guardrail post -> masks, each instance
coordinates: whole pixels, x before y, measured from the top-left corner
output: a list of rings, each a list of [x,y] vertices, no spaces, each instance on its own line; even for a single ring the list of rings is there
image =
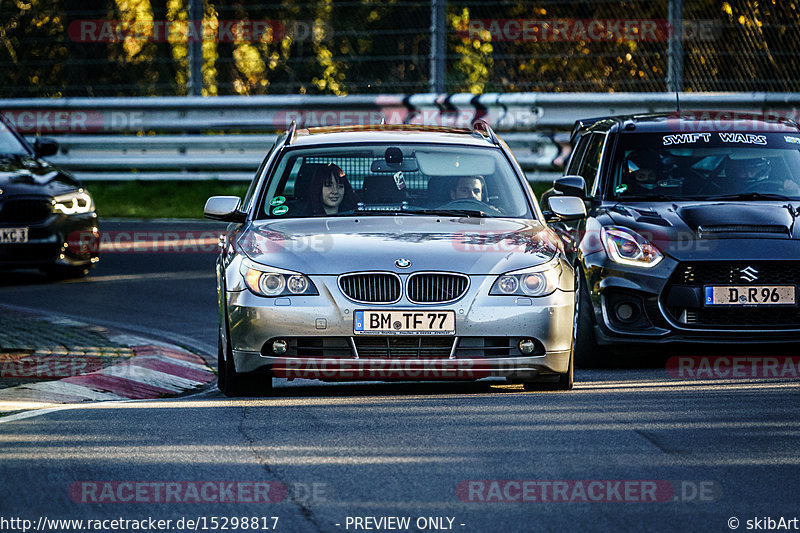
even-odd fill
[[[430,91],[434,93],[445,93],[445,82],[446,60],[446,0],[431,0],[431,24],[430,29],[431,35],[430,58],[430,78],[429,83]]]
[[[194,31],[189,32],[188,54],[189,68],[188,93],[192,96],[201,96],[203,84],[202,69],[203,15],[203,0],[188,0],[189,4],[189,23],[194,27]]]
[[[683,0],[669,0],[668,14],[670,29],[668,52],[667,89],[670,92],[683,92],[683,49],[682,44],[684,28],[683,21]]]

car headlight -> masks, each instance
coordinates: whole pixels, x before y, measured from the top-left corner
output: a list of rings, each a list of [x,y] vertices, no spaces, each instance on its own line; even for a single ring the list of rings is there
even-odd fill
[[[318,292],[312,281],[306,276],[298,273],[292,273],[262,270],[251,267],[247,267],[244,276],[246,286],[254,293],[260,296],[273,297],[282,296],[317,295]]]
[[[67,215],[82,214],[94,211],[94,205],[93,200],[90,194],[82,189],[77,191],[54,197],[51,202],[53,212]]]
[[[489,295],[513,295],[539,297],[548,295],[554,292],[558,285],[561,268],[557,261],[544,268],[542,266],[506,273],[498,277],[490,290]]]
[[[662,260],[663,256],[658,249],[640,234],[630,229],[622,227],[603,227],[601,231],[602,242],[609,257],[616,263],[647,268],[652,268]]]

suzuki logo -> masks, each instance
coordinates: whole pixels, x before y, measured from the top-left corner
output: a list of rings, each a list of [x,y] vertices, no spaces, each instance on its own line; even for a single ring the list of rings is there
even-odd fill
[[[752,267],[748,266],[740,271],[740,278],[742,281],[751,282],[757,280],[759,271]]]

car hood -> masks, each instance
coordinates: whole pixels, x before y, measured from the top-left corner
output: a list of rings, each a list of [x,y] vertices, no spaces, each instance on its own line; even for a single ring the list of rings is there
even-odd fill
[[[262,264],[310,274],[338,274],[346,272],[374,270],[402,273],[420,271],[455,271],[473,274],[497,274],[545,263],[556,254],[558,240],[550,229],[536,221],[515,219],[429,217],[425,216],[368,216],[361,218],[318,218],[259,221],[249,224],[238,240],[239,246],[253,260]],[[408,260],[412,264],[404,269],[395,264],[400,259]]]
[[[55,195],[75,189],[79,184],[72,176],[42,160],[24,155],[0,155],[0,188],[3,192],[4,197],[15,195]]]
[[[664,252],[679,260],[720,259],[738,259],[745,255],[765,258],[772,255],[776,258],[797,257],[800,252],[800,201],[756,201],[752,202],[710,201],[684,201],[680,202],[658,202],[618,204],[609,208],[606,213],[612,224],[635,229]]]

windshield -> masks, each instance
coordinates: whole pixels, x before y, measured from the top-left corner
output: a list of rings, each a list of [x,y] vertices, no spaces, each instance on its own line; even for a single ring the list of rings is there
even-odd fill
[[[756,199],[800,199],[800,134],[770,133],[698,132],[699,133],[622,135],[609,196],[623,201],[652,198],[673,199],[719,199],[745,197]]]
[[[258,212],[257,218],[284,218],[330,216],[357,216],[394,214],[417,215],[443,215],[487,217],[531,217],[525,194],[512,166],[497,149],[448,145],[398,144],[350,145],[290,149],[283,154],[266,185],[267,189]]]
[[[27,155],[28,151],[4,123],[0,120],[0,154],[14,154]]]

